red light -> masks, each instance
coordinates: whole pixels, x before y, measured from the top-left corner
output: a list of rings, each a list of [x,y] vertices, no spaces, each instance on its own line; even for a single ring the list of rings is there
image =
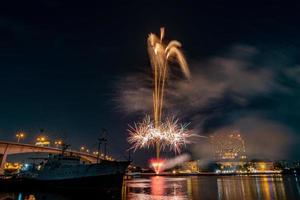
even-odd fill
[[[161,159],[151,159],[150,162],[150,166],[152,167],[156,174],[158,174],[162,172],[163,171],[163,167],[165,162],[165,160]]]
[[[154,200],[158,200],[161,199],[162,195],[163,197],[165,193],[165,177],[159,176],[155,176],[151,177],[151,195],[152,195]]]

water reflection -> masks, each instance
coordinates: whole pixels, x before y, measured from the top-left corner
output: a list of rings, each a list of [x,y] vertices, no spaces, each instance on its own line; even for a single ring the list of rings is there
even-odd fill
[[[295,176],[267,175],[269,176],[207,176],[173,177],[167,177],[157,176],[134,179],[125,181],[122,188],[119,188],[120,194],[114,190],[114,192],[108,192],[107,195],[103,192],[97,191],[72,191],[68,193],[44,192],[26,192],[28,193],[14,192],[8,193],[0,192],[0,199],[36,200],[44,199],[42,200],[53,199],[58,200],[81,199],[114,199],[133,200],[211,200],[219,199],[230,200],[246,200],[259,199],[268,200],[272,199],[287,200],[300,199],[300,188],[299,177]]]
[[[281,176],[254,176],[256,177],[250,176],[235,176],[233,177],[221,177],[217,179],[218,191],[218,198],[221,199],[263,199],[267,200],[274,199],[287,199],[283,180]]]
[[[275,199],[283,200],[288,199],[300,199],[300,195],[298,177],[290,176],[272,175],[267,175],[265,176],[214,176],[184,177],[180,178],[168,177],[159,177],[157,176],[148,178],[129,180],[131,181],[126,182],[126,195],[124,195],[123,199],[153,200],[174,199],[192,199],[196,200],[209,199],[245,199],[243,200],[262,199],[266,200]]]
[[[157,176],[155,176],[148,179],[137,179],[130,181],[128,181],[126,185],[127,191],[126,199],[131,200],[146,200],[150,199],[157,200],[162,200],[166,199],[173,200],[179,200],[190,199],[188,193],[189,189],[187,189],[187,178],[172,178]]]

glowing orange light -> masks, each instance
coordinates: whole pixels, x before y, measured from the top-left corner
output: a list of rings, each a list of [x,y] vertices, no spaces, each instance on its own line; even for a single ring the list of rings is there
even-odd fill
[[[62,140],[57,140],[56,142],[55,140],[55,145],[58,145],[56,146],[61,145],[62,145],[63,141],[62,143]]]
[[[150,166],[152,167],[156,174],[158,174],[162,172],[163,171],[163,167],[165,162],[165,160],[161,159],[151,159],[150,162]]]
[[[157,176],[153,176],[155,177],[151,177],[151,194],[153,198],[153,199],[157,200],[162,198],[161,197],[165,194],[165,177]]]
[[[24,138],[25,137],[25,133],[21,132],[20,132],[16,134],[18,144],[20,141],[20,140]]]

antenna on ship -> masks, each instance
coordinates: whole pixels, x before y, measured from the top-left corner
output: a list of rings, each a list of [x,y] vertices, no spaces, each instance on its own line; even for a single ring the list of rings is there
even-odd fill
[[[98,141],[98,150],[97,159],[97,163],[99,163],[100,159],[100,155],[101,145],[103,142],[104,146],[104,159],[106,159],[107,151],[107,130],[103,128],[102,131],[102,138],[99,138]]]

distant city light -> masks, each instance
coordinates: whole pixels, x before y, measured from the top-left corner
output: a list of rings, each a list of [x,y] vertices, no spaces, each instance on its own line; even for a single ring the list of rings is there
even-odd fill
[[[80,151],[85,151],[85,147],[83,146],[81,146],[80,149]]]

